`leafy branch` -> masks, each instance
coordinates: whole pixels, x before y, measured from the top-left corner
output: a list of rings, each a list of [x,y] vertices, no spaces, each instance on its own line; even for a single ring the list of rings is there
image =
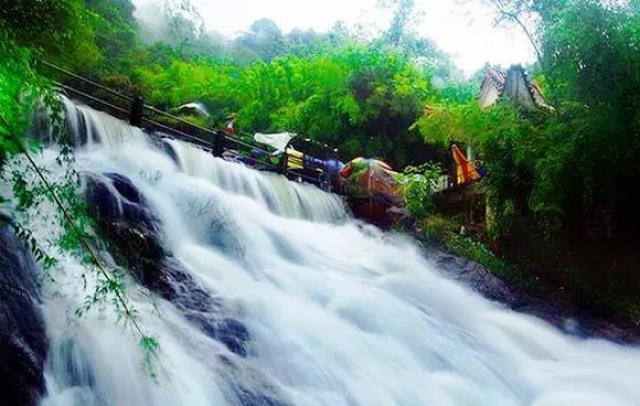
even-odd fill
[[[135,309],[131,307],[126,299],[124,290],[125,286],[121,279],[109,271],[88,240],[91,236],[74,219],[70,211],[65,206],[62,198],[53,183],[48,180],[43,170],[38,166],[29,152],[22,143],[9,135],[9,139],[13,141],[19,152],[25,156],[31,168],[42,183],[47,195],[62,215],[64,222],[72,236],[69,240],[76,241],[85,253],[82,257],[84,261],[92,264],[104,280],[104,283],[98,286],[93,295],[86,300],[84,306],[75,312],[79,317],[102,298],[110,293],[114,294],[114,303],[117,309],[123,310],[125,324],[130,324],[140,337],[139,344],[145,352],[143,363],[155,378],[151,361],[152,357],[156,357],[159,344],[155,338],[146,334],[136,317],[137,313]],[[34,255],[35,259],[41,262],[46,270],[58,264],[58,260],[48,255],[39,245],[30,231],[19,225],[15,225],[16,234],[25,240]],[[25,180],[20,178],[17,184],[19,188],[26,189]],[[9,124],[5,117],[0,114],[0,120],[10,129]],[[27,199],[23,203],[28,205],[33,203],[33,197]],[[70,248],[74,245],[68,241],[64,248]]]

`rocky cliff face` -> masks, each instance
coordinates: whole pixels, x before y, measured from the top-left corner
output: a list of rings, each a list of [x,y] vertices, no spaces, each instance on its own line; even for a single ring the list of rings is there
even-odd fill
[[[39,297],[37,281],[37,267],[30,255],[13,233],[10,227],[0,225],[0,405],[37,405],[45,391],[44,370],[48,346],[45,325],[39,306]]]

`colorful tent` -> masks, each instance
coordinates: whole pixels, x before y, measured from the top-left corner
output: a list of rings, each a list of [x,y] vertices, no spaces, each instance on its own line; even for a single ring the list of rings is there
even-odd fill
[[[360,199],[371,199],[380,201],[391,204],[398,204],[402,201],[401,194],[401,186],[395,181],[397,173],[393,171],[389,165],[382,161],[374,159],[367,159],[360,157],[348,163],[340,173],[341,177],[346,179],[345,188],[346,192],[351,198]]]
[[[453,157],[456,163],[457,185],[469,183],[475,180],[480,180],[484,175],[473,163],[469,161],[466,157],[460,150],[457,145],[454,144],[452,148]]]

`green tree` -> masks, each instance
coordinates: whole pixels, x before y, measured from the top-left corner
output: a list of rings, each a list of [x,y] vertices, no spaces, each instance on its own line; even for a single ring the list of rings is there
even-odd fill
[[[483,181],[491,211],[493,235],[500,240],[503,254],[533,275],[546,275],[546,280],[569,288],[583,306],[605,308],[627,312],[625,303],[635,301],[632,287],[640,284],[636,271],[638,263],[636,248],[640,218],[636,203],[640,200],[635,187],[640,178],[636,165],[640,157],[640,76],[637,68],[640,64],[640,23],[637,2],[578,0],[549,1],[548,0],[491,2],[500,5],[498,18],[526,18],[539,53],[547,95],[553,101],[555,111],[523,112],[504,102],[484,111],[475,100],[456,99],[442,94],[433,94],[430,111],[416,125],[427,141],[446,146],[453,141],[471,144],[476,148],[490,175]]]
[[[85,0],[86,9],[91,13],[91,23],[94,28],[96,45],[98,46],[104,59],[111,60],[120,57],[124,54],[129,52],[136,47],[137,35],[137,23],[133,14],[135,8],[130,0]]]
[[[25,140],[30,123],[33,108],[39,99],[45,95],[48,88],[47,83],[32,69],[30,61],[33,53],[26,48],[20,47],[6,31],[0,28],[0,49],[3,57],[0,61],[0,166],[9,157],[19,152]]]
[[[91,16],[86,9],[82,0],[45,0],[39,1],[18,0],[14,1],[4,1],[0,8],[0,28],[11,34],[14,40],[20,45],[30,47],[39,55],[79,70],[83,68],[92,66],[99,58],[100,52],[96,44],[94,29],[91,23]]]

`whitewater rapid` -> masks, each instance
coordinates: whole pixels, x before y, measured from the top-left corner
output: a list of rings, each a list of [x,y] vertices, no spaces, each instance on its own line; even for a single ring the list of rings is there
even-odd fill
[[[48,288],[43,306],[50,343],[46,374],[48,395],[42,405],[213,405],[240,404],[357,405],[640,405],[640,350],[599,340],[583,340],[567,336],[543,321],[505,309],[453,281],[434,268],[410,239],[388,235],[350,219],[340,199],[307,185],[292,183],[277,175],[261,173],[211,157],[209,153],[173,140],[160,144],[134,128],[104,114],[66,101],[67,116],[75,137],[86,139],[76,151],[76,169],[99,176],[112,172],[128,177],[145,197],[159,219],[171,253],[200,285],[223,299],[225,312],[246,326],[250,337],[245,358],[194,327],[174,306],[128,279],[128,293],[144,327],[161,342],[155,381],[142,367],[136,333],[116,323],[111,306],[105,304],[79,319],[73,314],[88,294],[82,280],[83,266],[66,255]],[[53,227],[34,217],[33,226],[40,237],[47,237]],[[53,147],[46,149],[38,161],[51,167],[58,151]],[[245,397],[237,384],[254,392],[268,394],[268,398]],[[228,244],[215,243],[217,234],[226,236]]]

